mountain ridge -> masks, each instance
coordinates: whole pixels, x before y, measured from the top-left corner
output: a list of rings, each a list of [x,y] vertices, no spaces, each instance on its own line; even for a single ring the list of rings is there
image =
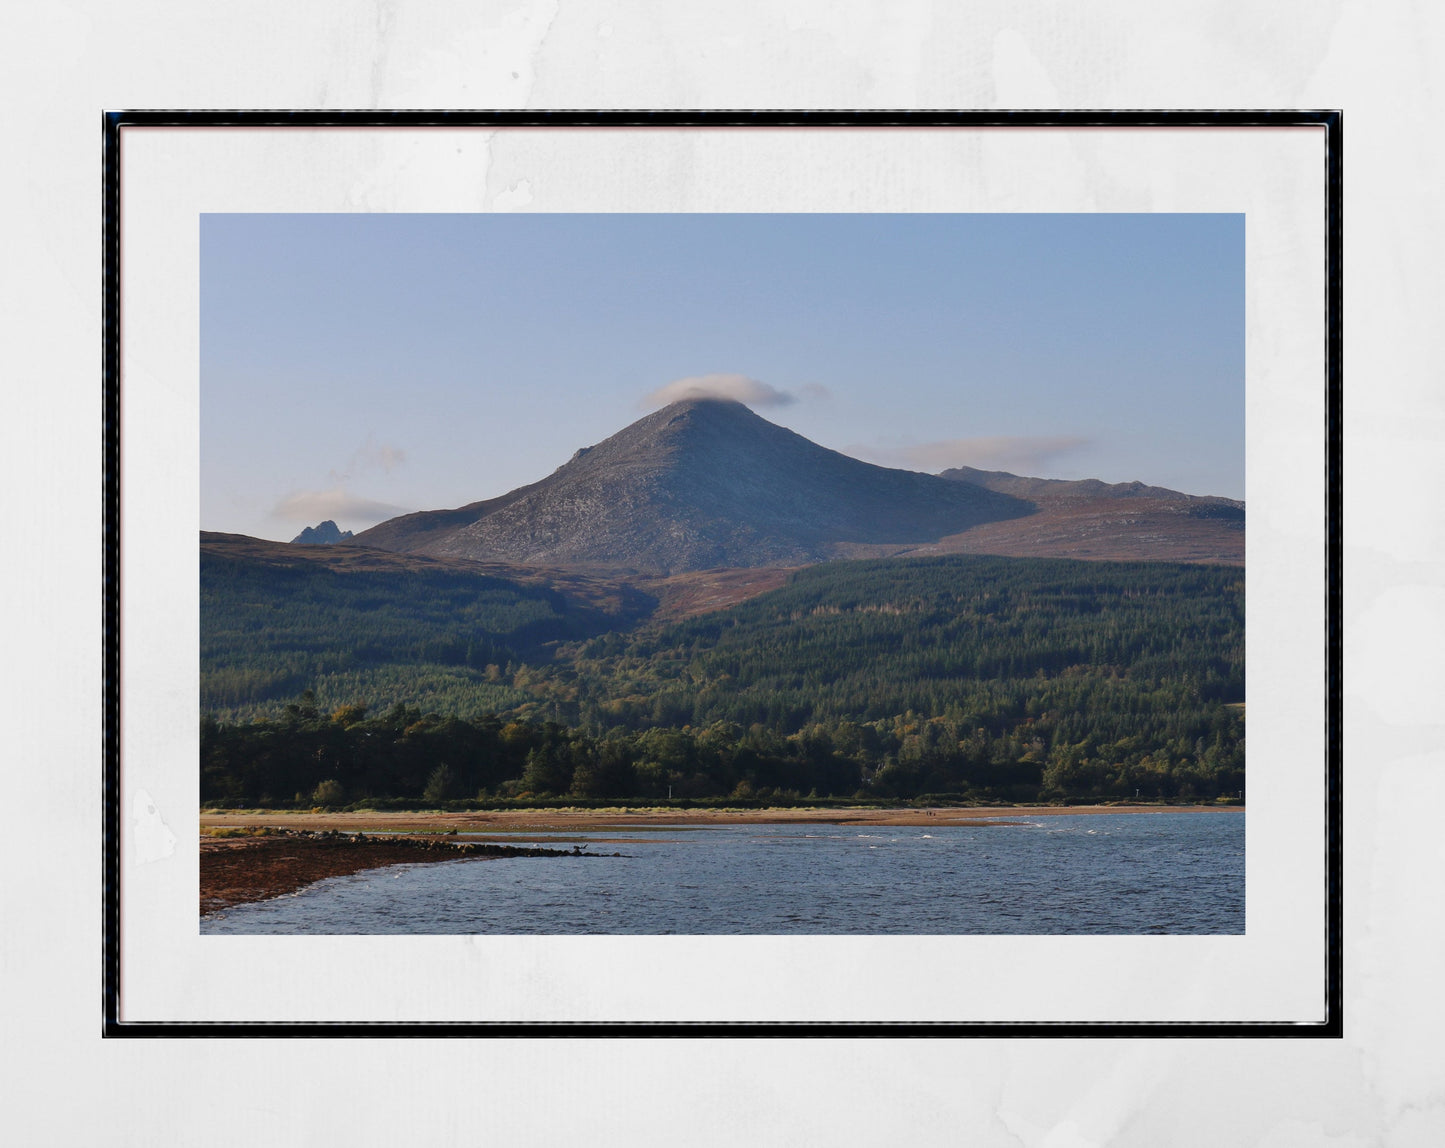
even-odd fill
[[[1110,483],[1097,479],[1070,480],[1027,477],[1004,471],[988,471],[966,466],[942,470],[938,477],[966,482],[999,492],[1034,501],[1100,498],[1122,499],[1132,498],[1181,499],[1244,509],[1244,501],[1213,495],[1198,496],[1137,481]]]

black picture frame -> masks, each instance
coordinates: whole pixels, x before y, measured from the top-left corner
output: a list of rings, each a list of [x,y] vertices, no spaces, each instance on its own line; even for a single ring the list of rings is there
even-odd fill
[[[1071,1038],[1338,1038],[1343,1036],[1341,671],[1342,357],[1342,112],[1338,110],[1062,111],[462,111],[143,110],[102,113],[103,279],[103,713],[103,946],[102,1033],[109,1038],[178,1037],[622,1037]],[[1326,449],[1325,648],[1326,846],[1324,1018],[1321,1023],[1279,1022],[949,1022],[606,1023],[126,1022],[121,1020],[121,769],[121,429],[121,207],[122,131],[128,127],[258,128],[279,127],[457,127],[768,128],[1015,127],[1321,128],[1325,134],[1325,277]]]

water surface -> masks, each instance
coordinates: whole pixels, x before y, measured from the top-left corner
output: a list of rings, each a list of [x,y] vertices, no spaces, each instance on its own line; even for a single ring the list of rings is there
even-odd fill
[[[373,870],[320,882],[294,894],[201,919],[201,933],[378,934],[1223,934],[1244,932],[1244,812],[1009,816],[1014,823],[983,826],[871,827],[819,825],[666,826],[572,834],[596,857],[474,859]],[[518,845],[542,838],[520,834]]]

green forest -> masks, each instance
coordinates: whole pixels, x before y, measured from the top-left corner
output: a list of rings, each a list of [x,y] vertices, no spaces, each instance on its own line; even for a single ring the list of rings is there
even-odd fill
[[[1238,567],[953,556],[827,563],[797,571],[786,586],[723,610],[672,623],[649,619],[642,597],[610,612],[551,589],[455,572],[329,571],[216,559],[202,562],[201,798],[207,805],[254,806],[675,799],[757,803],[836,799],[998,801],[1110,799],[1239,799],[1244,792],[1244,578]]]
[[[486,667],[549,660],[557,642],[629,626],[646,615],[653,602],[641,594],[605,607],[553,588],[455,568],[427,566],[330,568],[313,560],[310,547],[289,564],[203,548],[200,565],[201,619],[201,711],[232,720],[279,716],[307,690],[338,699],[415,700],[461,714],[473,715],[526,702],[528,696],[500,683],[499,673]]]

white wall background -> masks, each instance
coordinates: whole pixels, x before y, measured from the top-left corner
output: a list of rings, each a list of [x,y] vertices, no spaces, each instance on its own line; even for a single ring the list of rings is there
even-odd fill
[[[713,5],[512,3],[183,5],[170,0],[7,6],[0,13],[4,246],[0,250],[0,467],[0,602],[4,603],[3,759],[8,799],[0,905],[0,981],[6,1133],[19,1143],[230,1144],[477,1142],[837,1144],[910,1138],[985,1144],[1433,1145],[1445,1142],[1445,1044],[1440,1038],[1445,932],[1439,811],[1445,807],[1445,708],[1440,704],[1445,571],[1437,493],[1445,476],[1445,400],[1441,393],[1442,160],[1431,117],[1445,55],[1443,10],[1405,2],[1009,4],[784,2]],[[499,1042],[100,1041],[100,113],[103,108],[434,107],[1340,107],[1346,111],[1346,1039],[1337,1042],[567,1041]]]

